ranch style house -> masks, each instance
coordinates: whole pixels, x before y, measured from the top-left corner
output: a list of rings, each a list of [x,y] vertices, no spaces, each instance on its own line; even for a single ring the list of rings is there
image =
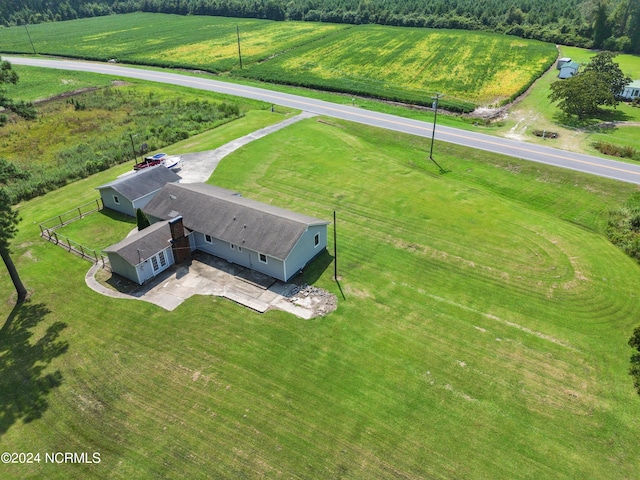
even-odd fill
[[[96,187],[99,192],[104,206],[110,209],[135,217],[137,208],[142,209],[165,184],[179,181],[182,178],[169,169],[162,166],[154,166],[128,174],[109,183]]]
[[[141,284],[175,263],[182,263],[190,258],[191,252],[199,250],[286,282],[298,273],[317,256],[326,250],[328,222],[323,220],[249,199],[237,192],[202,183],[183,184],[167,183],[142,210],[153,225],[105,249],[113,272]]]

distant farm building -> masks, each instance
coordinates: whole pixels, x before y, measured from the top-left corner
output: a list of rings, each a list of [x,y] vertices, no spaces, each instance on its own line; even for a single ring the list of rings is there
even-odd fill
[[[571,62],[572,60],[572,59],[568,57],[564,57],[557,60],[557,68],[559,71],[562,67],[564,65]]]
[[[635,80],[626,86],[621,94],[622,97],[629,100],[633,100],[640,97],[640,80]]]
[[[103,205],[107,208],[135,217],[137,208],[142,209],[165,184],[179,181],[182,178],[169,169],[162,166],[157,166],[138,171],[134,173],[129,174],[109,183],[97,187],[100,193]]]
[[[329,222],[242,197],[240,193],[201,183],[187,184],[167,183],[154,197],[143,210],[153,225],[104,250],[108,254],[112,271],[140,284],[173,264],[188,260],[192,251],[198,250],[265,274],[282,281],[287,281],[298,273],[314,258],[326,250],[327,240],[327,227]]]
[[[559,67],[560,72],[557,77],[561,79],[565,79],[575,76],[578,71],[580,66],[577,62],[569,60],[570,61],[562,63]],[[565,58],[561,60],[566,60]]]

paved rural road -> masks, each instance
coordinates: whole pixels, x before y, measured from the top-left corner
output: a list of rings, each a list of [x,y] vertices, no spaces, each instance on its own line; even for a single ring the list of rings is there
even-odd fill
[[[432,134],[432,123],[419,121],[303,97],[252,87],[178,74],[127,67],[108,63],[62,60],[38,59],[4,56],[3,59],[17,65],[23,65],[91,72],[177,85],[249,98],[302,110],[315,114],[328,116],[430,138]],[[640,166],[561,150],[443,126],[437,126],[435,139],[536,162],[552,165],[631,183],[640,184]]]

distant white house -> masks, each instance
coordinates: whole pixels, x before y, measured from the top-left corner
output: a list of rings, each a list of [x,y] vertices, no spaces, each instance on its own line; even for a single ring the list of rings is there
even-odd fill
[[[626,99],[631,100],[638,98],[640,98],[640,80],[635,80],[626,86],[621,94],[622,97]]]
[[[144,169],[119,178],[109,183],[97,187],[100,193],[103,205],[107,208],[135,217],[137,208],[143,208],[166,183],[177,182],[182,178],[169,169],[162,166],[157,166]]]

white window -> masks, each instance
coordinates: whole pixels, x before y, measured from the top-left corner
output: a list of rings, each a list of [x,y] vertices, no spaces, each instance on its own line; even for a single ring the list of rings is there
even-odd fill
[[[268,264],[267,258],[268,257],[264,254],[259,253],[259,261],[266,264],[267,262]]]
[[[314,248],[318,246],[320,242],[319,241],[319,233],[317,233],[316,235],[315,233],[314,240]]]
[[[205,241],[206,242],[211,244],[212,242],[212,237],[210,235],[206,234],[204,235]]]
[[[162,267],[166,266],[166,260],[165,256],[164,251],[160,251],[158,255],[160,262],[160,263]]]
[[[158,260],[156,256],[152,256],[154,257],[151,257],[153,271],[155,272],[156,271],[159,269]]]
[[[238,246],[238,251],[241,252],[242,252],[242,247],[240,246]]]
[[[114,203],[116,204],[120,204],[118,196],[114,195],[113,194]]]
[[[235,250],[235,246],[236,247],[234,244],[230,244],[230,248],[233,250]]]

